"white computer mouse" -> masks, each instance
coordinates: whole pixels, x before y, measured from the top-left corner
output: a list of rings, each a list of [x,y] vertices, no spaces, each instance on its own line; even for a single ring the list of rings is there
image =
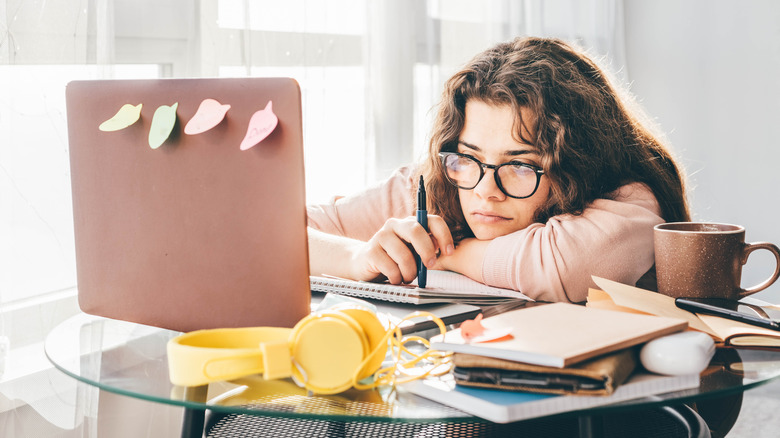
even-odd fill
[[[668,375],[682,375],[697,374],[704,370],[708,365],[715,352],[714,342],[710,336],[701,332],[687,331],[657,338],[646,343],[640,351],[640,360],[643,366],[651,372]]]

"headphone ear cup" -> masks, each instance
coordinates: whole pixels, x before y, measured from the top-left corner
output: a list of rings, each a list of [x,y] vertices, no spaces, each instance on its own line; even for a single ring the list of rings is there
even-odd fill
[[[301,320],[295,327],[290,337],[290,341],[293,364],[293,377],[311,391],[321,394],[333,394],[345,391],[351,387],[353,376],[369,351],[369,340],[359,322],[342,311],[329,311],[312,314]]]
[[[381,367],[387,353],[387,342],[385,338],[387,331],[374,313],[364,308],[357,307],[341,309],[340,311],[347,314],[359,323],[368,340],[368,348],[367,355],[373,354],[368,363],[364,366],[360,376],[359,375],[357,380],[361,380],[371,375]],[[384,345],[378,345],[384,341]]]

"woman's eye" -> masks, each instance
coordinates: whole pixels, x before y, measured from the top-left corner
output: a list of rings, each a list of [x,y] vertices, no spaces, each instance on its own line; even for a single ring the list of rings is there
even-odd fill
[[[518,166],[526,166],[530,165],[532,166],[535,164],[531,163],[524,162],[518,161],[512,161],[508,163],[509,165]]]

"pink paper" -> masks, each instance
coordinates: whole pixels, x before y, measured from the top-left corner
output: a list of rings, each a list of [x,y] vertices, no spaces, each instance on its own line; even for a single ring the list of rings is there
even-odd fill
[[[482,313],[478,314],[474,320],[466,320],[462,322],[460,327],[461,331],[461,336],[465,339],[470,339],[479,336],[483,334],[485,330],[484,326],[482,326],[481,321],[483,317]]]
[[[462,322],[460,328],[463,339],[470,343],[476,343],[496,341],[511,335],[512,329],[511,327],[496,328],[490,329],[486,329],[481,323],[483,317],[482,312],[476,316],[474,320],[467,320]]]
[[[247,150],[265,139],[276,127],[278,123],[278,118],[274,113],[272,109],[272,103],[270,100],[265,108],[254,113],[250,120],[246,134],[240,146],[240,150]]]
[[[221,104],[216,100],[208,98],[202,101],[196,113],[185,126],[184,132],[189,135],[193,135],[202,133],[211,129],[218,125],[224,118],[231,105],[227,104]]]

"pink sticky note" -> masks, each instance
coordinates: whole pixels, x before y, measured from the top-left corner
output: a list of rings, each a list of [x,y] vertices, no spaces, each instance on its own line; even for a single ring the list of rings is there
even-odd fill
[[[247,150],[263,140],[275,129],[278,123],[278,118],[272,110],[272,103],[270,100],[265,108],[254,113],[250,120],[246,134],[240,146],[240,150]]]
[[[460,327],[461,331],[461,336],[466,339],[470,339],[479,336],[483,334],[485,330],[485,326],[482,326],[481,321],[483,317],[483,313],[479,313],[474,320],[466,320],[462,322]]]
[[[463,321],[460,328],[462,337],[469,343],[474,343],[487,342],[501,340],[506,337],[511,336],[512,328],[508,327],[488,329],[484,327],[481,323],[483,316],[480,312],[474,320],[469,320]]]
[[[232,106],[228,104],[220,104],[217,100],[211,99],[206,99],[201,102],[196,113],[185,126],[184,132],[189,135],[200,134],[213,128],[223,120],[227,112]]]
[[[479,343],[497,341],[501,341],[511,339],[512,335],[512,327],[505,327],[503,328],[487,329],[481,334],[477,336],[467,339],[467,342],[472,343]]]

